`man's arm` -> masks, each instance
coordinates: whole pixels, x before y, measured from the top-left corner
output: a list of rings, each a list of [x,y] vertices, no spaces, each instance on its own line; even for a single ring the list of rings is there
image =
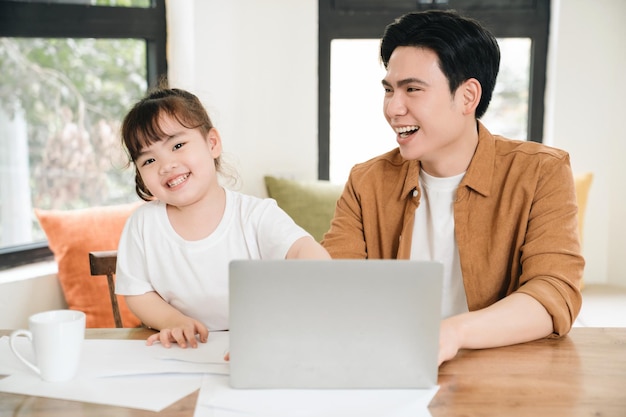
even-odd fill
[[[440,329],[439,364],[455,357],[459,349],[476,349],[489,348],[510,345],[534,340],[545,337],[553,333],[553,325],[552,318],[542,304],[532,297],[523,293],[514,293],[483,309],[457,315],[443,320]]]

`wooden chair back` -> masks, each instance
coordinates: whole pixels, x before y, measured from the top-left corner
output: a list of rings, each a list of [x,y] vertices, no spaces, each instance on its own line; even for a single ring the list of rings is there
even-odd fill
[[[117,251],[94,251],[89,253],[90,271],[92,276],[99,276],[106,275],[107,279],[109,294],[111,302],[115,325],[118,328],[122,328],[123,325],[117,298],[115,292],[114,276],[116,271]]]

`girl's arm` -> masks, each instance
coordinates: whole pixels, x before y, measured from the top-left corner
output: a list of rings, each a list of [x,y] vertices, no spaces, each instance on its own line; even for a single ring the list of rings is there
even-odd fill
[[[177,343],[180,347],[185,348],[189,345],[193,348],[197,347],[197,334],[202,343],[206,342],[208,335],[208,330],[205,325],[198,321],[183,314],[160,297],[155,291],[140,295],[132,296],[124,296],[129,308],[147,327],[159,330],[160,332],[151,336],[147,340],[147,345],[151,345],[155,342],[159,342],[165,347],[170,347],[172,343]]]
[[[316,241],[310,236],[304,236],[294,242],[286,254],[286,259],[331,259],[329,253]]]

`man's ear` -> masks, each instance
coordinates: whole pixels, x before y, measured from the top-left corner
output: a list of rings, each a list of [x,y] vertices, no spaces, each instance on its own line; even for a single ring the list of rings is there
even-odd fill
[[[463,83],[460,87],[459,90],[462,94],[464,114],[475,113],[477,107],[479,103],[482,96],[482,87],[479,81],[474,78],[470,78]]]
[[[220,135],[216,128],[211,128],[207,135],[207,142],[209,146],[212,155],[214,159],[220,156],[222,152],[222,143]]]

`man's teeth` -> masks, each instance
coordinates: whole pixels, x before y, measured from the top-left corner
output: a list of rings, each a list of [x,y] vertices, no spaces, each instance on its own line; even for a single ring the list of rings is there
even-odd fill
[[[396,133],[400,135],[400,137],[405,138],[417,131],[419,130],[419,126],[405,126],[407,127],[403,127],[397,128],[395,129]]]
[[[184,174],[186,175],[181,176],[174,180],[170,182],[168,182],[168,186],[170,187],[174,187],[184,182],[188,178],[189,174]]]

